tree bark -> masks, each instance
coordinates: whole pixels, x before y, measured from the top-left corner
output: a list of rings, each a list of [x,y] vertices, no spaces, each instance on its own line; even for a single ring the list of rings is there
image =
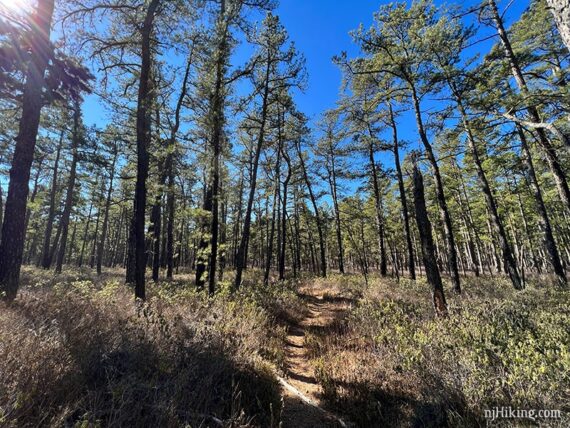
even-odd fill
[[[498,213],[498,209],[482,164],[477,148],[475,139],[462,100],[456,87],[450,80],[447,80],[456,99],[456,102],[461,116],[464,129],[467,135],[467,140],[476,169],[479,184],[482,192],[483,192],[495,233],[499,241],[505,265],[505,269],[507,272],[514,288],[518,290],[524,288],[524,284],[519,273],[517,264],[507,238],[505,230]]]
[[[274,236],[275,234],[276,216],[278,209],[280,189],[280,181],[281,147],[282,142],[280,132],[280,126],[279,129],[277,154],[277,158],[275,166],[275,185],[273,198],[272,217],[270,225],[270,229],[268,235],[265,265],[264,276],[264,285],[268,285],[272,261]]]
[[[151,52],[153,24],[160,0],[151,0],[146,11],[145,18],[141,28],[141,66],[138,93],[136,119],[137,171],[133,209],[133,237],[132,242],[134,257],[135,298],[145,300],[145,277],[146,265],[145,242],[145,217],[147,193],[146,182],[148,175],[149,161],[148,148],[150,144],[151,134],[150,104],[152,100],[151,89],[152,50]]]
[[[335,229],[338,248],[338,258],[339,270],[341,274],[345,274],[344,261],[344,253],[339,206],[338,202],[337,183],[337,175],[335,157],[334,149],[332,145],[332,141],[334,137],[331,132],[327,137],[328,143],[327,149],[329,150],[330,164],[327,168],[329,185],[331,190],[331,194],[333,202],[335,221]]]
[[[566,0],[547,0],[548,7],[553,15],[560,34],[569,52],[570,50],[570,3]]]
[[[449,260],[449,267],[453,288],[455,292],[460,293],[461,289],[457,260],[457,254],[452,224],[446,200],[439,167],[432,148],[426,134],[423,122],[419,99],[414,85],[412,81],[408,80],[412,95],[417,126],[419,135],[424,147],[433,171],[436,190],[436,196],[439,208],[441,220],[445,230],[445,235]]]
[[[373,136],[369,125],[370,140],[369,141],[368,148],[369,164],[373,188],[375,204],[376,218],[376,223],[378,235],[378,240],[380,256],[380,273],[384,278],[387,274],[387,262],[385,246],[385,237],[384,222],[382,198],[378,178],[378,174],[374,155]]]
[[[288,187],[291,177],[292,173],[291,168],[291,161],[289,156],[286,151],[286,148],[282,147],[282,155],[285,160],[287,164],[287,174],[283,183],[282,210],[282,217],[281,226],[282,230],[281,235],[281,247],[279,265],[279,280],[282,281],[285,279],[286,251],[287,223],[287,205]]]
[[[219,21],[218,25],[221,25],[219,37],[219,44],[216,51],[215,70],[215,81],[213,93],[211,114],[212,116],[212,136],[211,143],[213,155],[212,164],[211,186],[212,194],[212,215],[210,232],[211,236],[210,249],[209,272],[209,285],[208,289],[210,296],[214,293],[216,286],[216,275],[218,251],[219,229],[219,209],[220,165],[220,160],[222,149],[222,143],[224,120],[224,84],[226,65],[229,55],[229,24],[227,20],[226,13],[225,0],[220,1]]]
[[[206,271],[208,259],[207,253],[210,241],[206,239],[205,232],[206,224],[202,224],[202,235],[199,242],[195,257],[196,268],[195,281],[196,287],[201,291],[205,285],[204,275]],[[210,186],[208,185],[208,181],[206,178],[205,183],[203,209],[211,214],[212,211],[212,195]]]
[[[411,236],[407,199],[401,166],[399,152],[399,139],[391,101],[387,103],[388,105],[389,119],[392,132],[392,137],[394,158],[396,169],[401,204],[405,230],[405,234],[408,256],[408,271],[412,280],[416,280],[414,253]]]
[[[423,177],[417,165],[414,165],[414,200],[417,224],[420,236],[424,265],[426,272],[427,280],[432,289],[432,297],[436,315],[441,316],[447,316],[448,311],[439,270],[437,264],[432,234],[432,228],[428,217],[425,200]]]
[[[239,289],[242,279],[242,275],[245,264],[245,258],[247,250],[247,243],[249,238],[251,223],[251,215],[255,193],[258,169],[259,160],[265,137],[265,130],[267,118],[268,106],[270,70],[270,61],[268,57],[265,73],[265,80],[262,101],[262,106],[259,133],[253,161],[251,183],[245,215],[242,236],[236,258],[236,275],[234,283],[234,289]]]
[[[113,185],[115,174],[115,167],[118,154],[118,148],[117,143],[114,143],[112,156],[113,158],[110,167],[109,178],[109,182],[104,210],[104,214],[101,235],[97,250],[97,256],[96,269],[99,276],[102,272],[102,263],[107,235],[109,218],[109,214],[113,190]]]
[[[44,269],[50,269],[52,262],[51,241],[53,228],[53,224],[55,216],[56,201],[58,177],[59,165],[64,136],[64,132],[62,129],[56,151],[53,171],[48,211],[44,236],[44,240],[42,254],[42,262],[41,264]]]
[[[313,192],[303,156],[302,154],[299,139],[295,143],[304,179],[314,211],[317,225],[317,230],[319,238],[320,254],[320,273],[322,277],[326,277],[327,268],[326,263],[326,253],[324,236],[321,218],[315,196]]]
[[[67,240],[70,218],[73,205],[74,188],[75,188],[77,166],[79,159],[78,148],[80,139],[81,115],[79,101],[75,99],[73,121],[72,148],[72,161],[70,169],[70,174],[68,180],[66,198],[61,220],[60,222],[61,228],[61,242],[58,253],[56,263],[56,273],[61,273],[66,251]]]
[[[49,59],[51,23],[54,7],[54,0],[38,0],[36,11],[31,18],[33,31],[29,45],[31,49],[31,58],[27,69],[22,101],[22,110],[10,173],[10,178],[2,228],[2,240],[0,244],[0,293],[4,292],[4,298],[9,301],[13,300],[17,293],[24,246],[25,231],[24,226],[29,188],[30,171],[34,155],[41,111],[44,102],[42,92],[45,83],[44,78]]]
[[[558,280],[559,284],[563,286],[567,285],[567,279],[560,257],[552,229],[551,224],[538,181],[532,160],[531,154],[526,137],[521,126],[517,124],[517,130],[521,143],[521,147],[524,154],[523,159],[526,166],[528,178],[535,201],[539,217],[539,224],[543,234],[544,243],[550,259],[550,263]]]
[[[83,236],[81,249],[79,258],[77,263],[78,267],[81,267],[83,263],[83,260],[88,237],[89,229],[91,221],[92,215],[93,206],[94,206],[93,198],[91,198],[90,206],[89,208],[87,220],[85,223],[85,227]]]

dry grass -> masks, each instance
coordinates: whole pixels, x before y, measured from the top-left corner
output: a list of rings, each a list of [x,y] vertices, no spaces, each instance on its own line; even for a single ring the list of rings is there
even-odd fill
[[[13,305],[0,307],[0,425],[9,427],[54,426],[278,426],[282,399],[270,364],[284,367],[284,346],[288,325],[307,316],[307,300],[299,297],[309,287],[325,304],[343,309],[326,328],[307,329],[304,344],[328,404],[362,427],[395,427],[484,426],[483,409],[504,405],[528,409],[559,409],[567,413],[561,421],[541,421],[542,426],[567,426],[570,398],[570,293],[536,279],[524,292],[514,292],[503,279],[467,279],[461,297],[448,293],[450,317],[444,320],[434,319],[428,287],[422,280],[416,282],[370,279],[367,287],[361,275],[333,275],[326,279],[306,279],[264,287],[259,284],[260,273],[249,269],[242,291],[230,295],[231,274],[225,276],[217,295],[210,299],[193,291],[190,276],[179,275],[176,281],[150,285],[145,305],[134,304],[132,290],[122,284],[122,271],[111,271],[97,278],[88,269],[67,272],[58,276],[27,267],[23,273],[24,288]]]
[[[148,303],[135,305],[131,291],[111,273],[102,279],[93,279],[88,272],[67,272],[56,278],[34,269],[26,269],[24,273],[25,286],[15,303],[0,308],[0,425],[12,427],[35,426],[215,426],[221,423],[225,426],[269,426],[278,424],[280,404],[278,385],[264,359],[278,356],[281,345],[275,316],[267,307],[286,312],[280,305],[281,296],[251,290],[232,297],[222,293],[212,300],[192,291],[192,287],[179,282],[150,288]]]

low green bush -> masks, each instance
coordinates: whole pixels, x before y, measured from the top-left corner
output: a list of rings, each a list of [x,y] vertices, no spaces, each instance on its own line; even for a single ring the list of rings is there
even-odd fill
[[[312,338],[316,376],[326,397],[361,426],[408,426],[416,424],[423,426],[477,426],[485,424],[484,411],[499,405],[523,409],[558,409],[565,413],[564,420],[541,420],[542,426],[563,426],[570,421],[570,292],[561,289],[532,286],[521,292],[510,291],[503,282],[475,279],[465,281],[463,296],[448,294],[450,316],[446,319],[435,319],[430,303],[429,287],[420,281],[416,283],[375,280],[345,321],[345,328],[334,341],[329,338]]]

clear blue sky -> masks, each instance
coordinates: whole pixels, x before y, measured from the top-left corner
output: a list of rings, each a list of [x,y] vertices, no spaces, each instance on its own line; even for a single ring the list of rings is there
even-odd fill
[[[306,93],[297,98],[300,109],[310,116],[315,116],[324,110],[333,106],[338,96],[341,79],[340,72],[330,59],[342,51],[348,51],[349,57],[359,54],[348,33],[362,23],[367,27],[372,24],[373,14],[381,4],[391,3],[384,0],[282,0],[276,12],[280,17],[291,38],[306,57],[309,76],[309,84]],[[529,6],[529,0],[514,0],[504,17],[509,26]],[[480,0],[466,0],[447,3],[462,4],[465,8],[481,4]],[[492,42],[479,44],[476,49],[483,54],[487,52]],[[504,9],[509,2],[498,0],[500,10]],[[445,3],[437,0],[437,4]]]

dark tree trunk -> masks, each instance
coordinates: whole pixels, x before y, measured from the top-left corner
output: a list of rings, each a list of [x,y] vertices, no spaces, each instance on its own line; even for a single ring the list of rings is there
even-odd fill
[[[56,262],[56,273],[61,273],[66,251],[67,240],[70,218],[73,205],[73,200],[76,177],[77,164],[79,160],[78,150],[81,128],[81,114],[79,102],[76,99],[74,106],[72,145],[72,161],[70,170],[70,174],[68,179],[65,204],[60,223],[61,227],[61,244],[60,244]],[[88,228],[88,223],[86,227]]]
[[[287,222],[287,197],[288,187],[291,177],[292,173],[291,168],[291,161],[289,156],[287,153],[285,148],[282,148],[282,154],[287,164],[287,174],[283,183],[282,210],[282,217],[281,226],[282,230],[281,235],[281,247],[279,263],[279,280],[283,281],[285,278],[286,252]],[[342,271],[344,274],[344,267]]]
[[[45,156],[42,156],[38,161],[38,165],[34,181],[32,192],[30,199],[30,203],[34,204],[36,198],[39,187],[39,179],[42,171],[42,167]],[[26,210],[26,214],[24,226],[24,231],[26,232],[28,227],[31,215],[31,211],[28,207]],[[30,261],[28,257],[28,264]]]
[[[548,214],[542,195],[536,175],[529,147],[523,129],[517,124],[517,129],[521,142],[521,146],[524,154],[523,159],[526,165],[530,185],[534,196],[539,217],[539,223],[543,233],[544,244],[548,253],[550,259],[550,263],[552,267],[560,285],[567,286],[567,278],[561,261]]]
[[[119,257],[122,237],[123,236],[124,222],[127,216],[127,212],[125,208],[123,208],[120,215],[114,239],[113,251],[110,258],[110,267],[114,267],[117,265]]]
[[[480,159],[474,136],[464,107],[459,93],[452,81],[448,80],[451,89],[456,99],[457,104],[467,136],[467,140],[476,169],[479,185],[484,195],[491,221],[501,249],[506,270],[514,288],[519,290],[525,287],[519,273],[517,264],[512,252],[504,227],[499,216],[497,206]]]
[[[279,183],[277,178],[273,198],[272,215],[267,236],[267,242],[265,255],[264,278],[264,285],[268,286],[272,261],[273,259],[273,247],[275,235],[276,221],[278,201],[280,189]]]
[[[227,240],[227,199],[224,197],[221,202],[220,207],[221,214],[220,219],[221,219],[220,226],[220,246],[225,247]],[[220,251],[219,270],[219,280],[222,281],[223,279],[224,273],[226,266],[226,256],[227,252],[225,249],[222,251]],[[220,189],[221,194],[223,194],[223,188]]]
[[[344,252],[341,227],[340,213],[338,201],[338,195],[336,159],[336,155],[332,143],[335,137],[332,133],[332,131],[328,131],[327,137],[328,148],[329,152],[330,162],[327,162],[327,166],[328,180],[331,192],[331,196],[333,201],[334,214],[335,218],[335,230],[338,249],[338,266],[341,274],[345,274],[344,261]]]
[[[92,215],[93,206],[94,206],[93,198],[91,198],[91,201],[88,213],[87,221],[85,223],[85,227],[83,236],[81,249],[80,254],[78,261],[78,267],[81,267],[83,263],[84,255],[87,243],[87,242]]]
[[[299,204],[298,197],[298,189],[297,185],[294,189],[294,217],[295,239],[295,260],[298,270],[300,271],[302,270],[301,255],[301,244],[300,221],[300,217],[298,205]]]
[[[532,265],[533,269],[540,273],[541,269],[540,264],[535,251],[527,216],[524,209],[521,195],[517,188],[517,182],[515,177],[514,182],[515,189],[514,191],[517,195],[517,200],[519,208],[519,212],[521,216],[523,223],[526,240],[525,241],[531,255]]]
[[[109,185],[107,191],[107,193],[104,210],[104,215],[102,227],[101,235],[97,250],[97,262],[96,264],[97,274],[100,275],[102,270],[102,264],[106,240],[107,240],[107,234],[109,218],[109,213],[111,204],[111,200],[113,191],[113,185],[115,173],[115,166],[118,154],[118,147],[116,142],[113,148],[113,159],[110,166],[109,177]]]
[[[424,265],[426,272],[427,280],[432,289],[432,294],[435,311],[438,316],[447,316],[447,306],[439,270],[437,264],[432,234],[432,228],[428,217],[425,200],[423,178],[417,165],[414,165],[414,200],[417,224],[420,236]]]
[[[304,179],[314,211],[319,239],[320,253],[320,273],[322,277],[326,277],[327,268],[326,261],[326,253],[322,221],[314,193],[311,184],[301,150],[300,141],[296,140],[295,143]]]
[[[136,269],[135,250],[135,219],[132,213],[130,219],[128,223],[128,230],[125,262],[126,272],[126,277],[125,282],[128,284],[135,285],[136,277],[135,273]]]
[[[52,262],[51,241],[53,228],[53,224],[55,217],[58,176],[60,157],[63,143],[64,133],[62,130],[56,151],[56,155],[54,163],[48,211],[44,236],[44,240],[42,254],[42,260],[41,264],[44,269],[50,269]]]
[[[388,107],[390,124],[392,131],[393,150],[397,176],[400,198],[404,223],[406,243],[408,255],[408,271],[412,280],[416,280],[414,252],[412,242],[409,218],[407,199],[402,171],[401,167],[399,151],[399,140],[391,102],[388,102]]]
[[[387,261],[385,245],[385,234],[382,197],[378,177],[378,173],[376,163],[374,157],[375,152],[372,140],[373,136],[369,126],[370,136],[370,140],[368,146],[369,165],[373,188],[376,214],[376,223],[378,235],[378,241],[380,257],[380,273],[384,278],[387,274]]]
[[[194,48],[192,48],[186,67],[180,95],[177,102],[175,113],[174,123],[171,132],[169,143],[168,154],[166,162],[167,180],[167,198],[166,202],[167,220],[166,243],[166,255],[167,279],[173,279],[174,257],[174,223],[175,219],[174,212],[175,208],[174,179],[174,157],[176,138],[180,124],[180,114],[183,102],[187,92],[187,86],[191,67]]]
[[[279,139],[279,146],[277,149],[277,158],[275,166],[275,186],[273,198],[272,213],[267,242],[267,246],[264,275],[264,285],[268,285],[273,255],[273,248],[276,223],[276,216],[278,216],[278,209],[280,189],[280,181],[281,149],[281,139]]]
[[[146,182],[148,176],[149,160],[148,149],[151,138],[151,131],[150,104],[152,100],[151,94],[152,90],[151,85],[152,53],[151,49],[152,41],[153,23],[160,0],[151,0],[146,12],[145,18],[141,28],[141,65],[138,94],[136,120],[137,162],[137,172],[133,212],[133,237],[132,241],[134,258],[135,298],[145,300],[145,277],[146,265],[145,242],[145,217],[147,193]]]
[[[157,282],[159,278],[160,266],[160,248],[162,220],[162,197],[163,197],[161,189],[164,184],[165,178],[164,180],[165,175],[162,171],[164,166],[161,162],[159,166],[161,179],[160,177],[158,193],[151,210],[149,232],[152,232],[151,250],[152,258],[151,262],[152,264],[152,278],[154,282]]]
[[[218,251],[219,229],[219,202],[220,194],[219,190],[220,184],[220,159],[222,151],[222,146],[224,119],[224,108],[225,100],[223,88],[226,71],[226,65],[229,55],[229,24],[226,15],[225,0],[221,0],[220,5],[219,18],[221,27],[219,36],[219,44],[216,51],[215,72],[215,83],[213,93],[213,97],[211,101],[212,135],[211,143],[213,155],[212,164],[211,189],[212,193],[212,215],[210,233],[210,237],[209,284],[208,291],[211,296],[215,291],[216,285],[216,275]]]
[[[205,232],[206,224],[202,224],[202,235],[199,242],[195,259],[196,259],[196,266],[195,283],[198,289],[202,290],[205,285],[204,275],[206,271],[208,259],[208,255],[207,253],[210,241],[206,239]],[[212,192],[206,181],[205,186],[203,210],[212,213]]]
[[[102,180],[102,187],[101,187],[97,203],[97,218],[96,216],[94,235],[92,242],[91,252],[90,259],[90,266],[92,270],[95,266],[96,260],[96,252],[98,240],[99,232],[99,227],[101,220],[101,211],[103,210],[102,206],[105,190],[105,184]]]
[[[33,232],[32,237],[29,241],[25,259],[24,258],[24,263],[30,264],[33,257],[34,257],[35,249],[39,234],[37,227]],[[42,168],[43,163],[45,156],[42,156],[38,161],[38,165],[34,181],[32,192],[30,199],[30,202],[32,205],[35,200],[39,187],[39,179],[41,174]],[[27,207],[24,228],[25,233],[27,233],[32,211],[29,207]]]
[[[166,207],[168,216],[167,221],[167,231],[166,236],[167,240],[166,253],[167,279],[173,279],[174,257],[174,228],[175,214],[174,216],[175,208],[174,181],[174,172],[172,167],[170,167],[168,175],[168,183]]]
[[[70,239],[69,251],[67,253],[65,258],[64,259],[63,263],[68,264],[72,263],[71,262],[72,256],[75,252],[75,244],[77,232],[77,221],[73,221],[73,226],[72,233]],[[57,262],[56,264],[56,271],[57,269]]]
[[[251,185],[248,198],[244,220],[242,238],[237,252],[236,261],[236,275],[234,285],[234,289],[239,289],[242,279],[242,275],[246,262],[247,245],[249,238],[251,223],[251,215],[255,194],[259,160],[265,137],[265,131],[267,116],[269,96],[270,62],[268,58],[265,73],[265,79],[263,92],[262,105],[259,134],[255,151],[252,168]]]
[[[436,190],[436,196],[439,208],[441,220],[445,230],[445,234],[449,263],[448,262],[453,288],[458,294],[461,290],[457,259],[457,254],[452,224],[445,196],[443,185],[439,168],[433,149],[427,137],[423,122],[419,99],[413,82],[410,79],[408,82],[411,90],[418,132],[425,149],[427,156],[433,171]]]
[[[233,241],[232,264],[234,268],[236,267],[237,251],[239,243],[239,237],[241,229],[240,225],[242,218],[243,201],[244,181],[244,174],[242,169],[240,172],[240,177],[238,189],[238,199],[237,204],[235,210],[236,214],[234,220],[233,237]]]
[[[23,91],[21,116],[19,124],[19,131],[17,136],[10,173],[10,178],[2,228],[2,240],[0,244],[0,291],[5,293],[4,298],[10,301],[14,299],[17,293],[24,246],[25,232],[24,226],[29,188],[30,172],[35,150],[41,111],[44,102],[42,92],[45,83],[44,78],[49,59],[51,22],[54,8],[54,0],[38,0],[36,12],[31,18],[33,31],[29,45],[31,49],[31,57],[27,67],[26,80]]]
[[[3,222],[3,195],[1,182],[0,184],[0,226]],[[0,228],[0,242],[1,240],[1,226]]]

